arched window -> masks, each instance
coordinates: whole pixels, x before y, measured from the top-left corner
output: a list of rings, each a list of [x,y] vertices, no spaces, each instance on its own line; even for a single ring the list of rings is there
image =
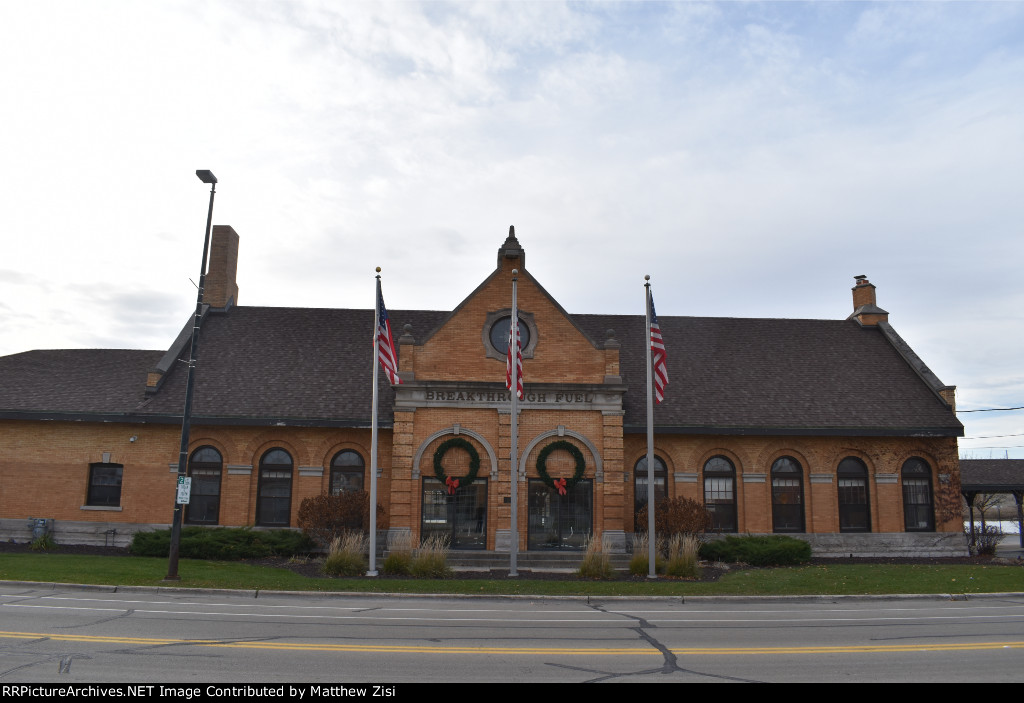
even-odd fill
[[[735,484],[735,469],[731,461],[721,456],[714,456],[704,464],[704,496],[705,506],[712,517],[712,529],[717,532],[737,532],[737,519]]]
[[[288,526],[290,522],[291,491],[293,462],[291,456],[284,449],[276,448],[266,452],[260,460],[256,514],[256,524],[263,526]]]
[[[774,462],[771,469],[773,528],[773,532],[805,532],[803,499],[803,471],[800,463],[790,457],[781,457]]]
[[[192,479],[190,501],[185,510],[185,522],[192,524],[219,524],[219,505],[223,462],[221,454],[214,447],[206,446],[193,451],[188,464],[188,474]]]
[[[903,492],[903,502],[906,531],[920,531],[929,532],[935,530],[931,470],[926,460],[913,456],[904,463],[901,472]]]
[[[859,459],[852,457],[847,457],[840,462],[837,469],[837,480],[840,532],[871,532],[868,484],[868,471],[866,465]]]
[[[338,452],[332,460],[330,472],[330,494],[335,495],[345,492],[364,490],[365,463],[363,457],[356,451],[347,449]]]
[[[634,522],[642,508],[647,504],[648,496],[648,480],[647,457],[645,456],[636,462],[634,472]],[[666,465],[663,459],[655,455],[654,460],[654,493],[656,501],[667,497],[667,485],[666,481],[667,473]],[[635,529],[646,531],[647,525],[635,525]]]

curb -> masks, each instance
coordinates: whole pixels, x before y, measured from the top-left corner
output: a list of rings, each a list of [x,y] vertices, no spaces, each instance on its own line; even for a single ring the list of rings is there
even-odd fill
[[[960,594],[874,594],[852,595],[764,595],[625,596],[559,595],[402,593],[384,593],[329,591],[293,591],[271,590],[188,588],[177,586],[129,586],[20,581],[0,581],[0,587],[26,588],[55,591],[59,590],[110,593],[141,593],[186,595],[199,593],[211,595],[238,596],[255,599],[270,597],[291,597],[317,599],[341,597],[352,598],[379,598],[513,600],[577,601],[586,603],[636,601],[691,603],[695,604],[712,603],[732,604],[753,603],[812,603],[906,601],[960,601],[1013,598],[1024,598],[1024,592],[1007,592]]]

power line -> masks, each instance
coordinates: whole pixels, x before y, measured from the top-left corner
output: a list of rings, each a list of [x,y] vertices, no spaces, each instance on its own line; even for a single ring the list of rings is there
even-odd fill
[[[963,410],[957,410],[956,413],[988,412],[995,411],[1008,411],[1019,410],[1024,409],[1024,406],[1018,406],[1020,407],[998,408],[981,409]]]
[[[999,435],[991,436],[964,437],[960,439],[969,440],[982,439],[995,438],[1016,437],[1020,436],[1024,436],[1024,433],[1020,433],[1016,434]]]

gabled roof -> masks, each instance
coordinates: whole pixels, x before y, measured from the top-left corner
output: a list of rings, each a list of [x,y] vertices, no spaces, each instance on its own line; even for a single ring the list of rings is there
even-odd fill
[[[961,436],[964,429],[949,407],[918,375],[878,329],[843,320],[760,319],[658,316],[666,349],[669,382],[663,402],[654,408],[657,431],[684,433],[922,435]],[[645,319],[641,316],[602,315],[575,315],[575,319],[597,339],[610,327],[620,342],[621,379],[630,389],[625,398],[625,431],[642,431],[646,422]]]
[[[370,426],[371,417],[371,376],[373,369],[373,310],[251,307],[236,306],[225,314],[208,314],[203,324],[192,413],[198,422],[212,418],[219,422],[239,421],[243,424],[310,424],[320,426]],[[136,409],[142,415],[181,414],[185,389],[185,368],[180,364],[172,369],[159,392]],[[418,330],[433,329],[447,313],[436,311],[389,311],[393,333],[398,336],[406,323]],[[390,427],[394,395],[383,374],[378,374],[380,425]]]
[[[961,436],[964,429],[952,412],[879,330],[850,321],[677,317],[659,316],[668,355],[669,384],[664,402],[654,409],[658,432],[745,434],[812,434]],[[373,310],[235,307],[226,313],[208,313],[203,324],[193,412],[195,422],[269,425],[370,426]],[[161,351],[103,350],[57,350],[28,352],[0,358],[0,417],[26,418],[70,414],[84,418],[173,423],[180,416],[184,398],[185,364],[173,363],[159,392],[146,397],[145,376],[165,353]],[[644,317],[636,315],[571,315],[571,320],[593,340],[604,340],[610,328],[619,342],[626,432],[643,431],[646,411]],[[410,322],[418,338],[442,324],[449,312],[389,310],[395,336]],[[390,427],[395,393],[380,374],[380,425]],[[496,365],[496,384],[502,382],[503,370]],[[529,359],[524,368],[529,388]]]

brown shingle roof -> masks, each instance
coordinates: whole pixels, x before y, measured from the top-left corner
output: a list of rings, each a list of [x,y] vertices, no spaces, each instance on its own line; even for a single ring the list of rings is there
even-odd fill
[[[993,492],[1016,490],[1024,490],[1024,459],[960,459],[961,475],[961,490],[967,490]]]
[[[369,426],[371,418],[370,376],[373,362],[373,310],[299,308],[237,307],[224,314],[208,314],[202,328],[193,410],[195,417],[235,418],[273,422],[307,421],[343,425]],[[145,414],[180,414],[184,398],[185,368],[180,364],[172,370],[159,393],[138,409]],[[431,329],[448,313],[433,311],[389,311],[393,332],[397,337],[407,322],[419,333]],[[390,426],[394,394],[382,373],[378,375],[381,426]]]
[[[674,428],[687,431],[785,431],[789,429],[902,434],[919,432],[962,435],[962,426],[944,402],[928,387],[877,329],[863,328],[854,321],[783,319],[710,318],[658,316],[666,348],[669,383],[663,403],[655,407],[655,425],[664,431]],[[604,330],[612,328],[621,345],[620,358],[623,380],[630,388],[625,400],[627,431],[646,425],[645,321],[642,316],[574,315],[574,319],[596,339],[605,339]]]
[[[122,413],[130,411],[143,399],[147,372],[161,358],[161,351],[94,349],[72,349],[68,350],[38,350],[0,357],[0,411],[48,413]]]
[[[665,401],[654,410],[658,432],[912,434],[962,435],[958,419],[876,329],[863,328],[851,321],[678,317],[662,316],[660,322],[668,353],[669,384]],[[197,420],[262,424],[369,425],[371,400],[367,382],[372,369],[372,310],[236,307],[225,313],[211,313],[204,320],[193,412]],[[45,411],[124,414],[150,421],[168,421],[181,414],[185,381],[184,364],[174,364],[158,393],[147,399],[144,392],[146,372],[156,365],[163,351],[59,350],[31,352],[0,358],[0,417]],[[621,376],[629,388],[624,398],[626,431],[638,431],[645,423],[644,317],[613,315],[572,315],[572,320],[594,340],[604,340],[606,329],[614,329],[621,346]],[[420,340],[444,320],[448,312],[390,310],[395,335],[409,322]],[[380,375],[380,418],[382,426],[390,426],[394,393]]]

